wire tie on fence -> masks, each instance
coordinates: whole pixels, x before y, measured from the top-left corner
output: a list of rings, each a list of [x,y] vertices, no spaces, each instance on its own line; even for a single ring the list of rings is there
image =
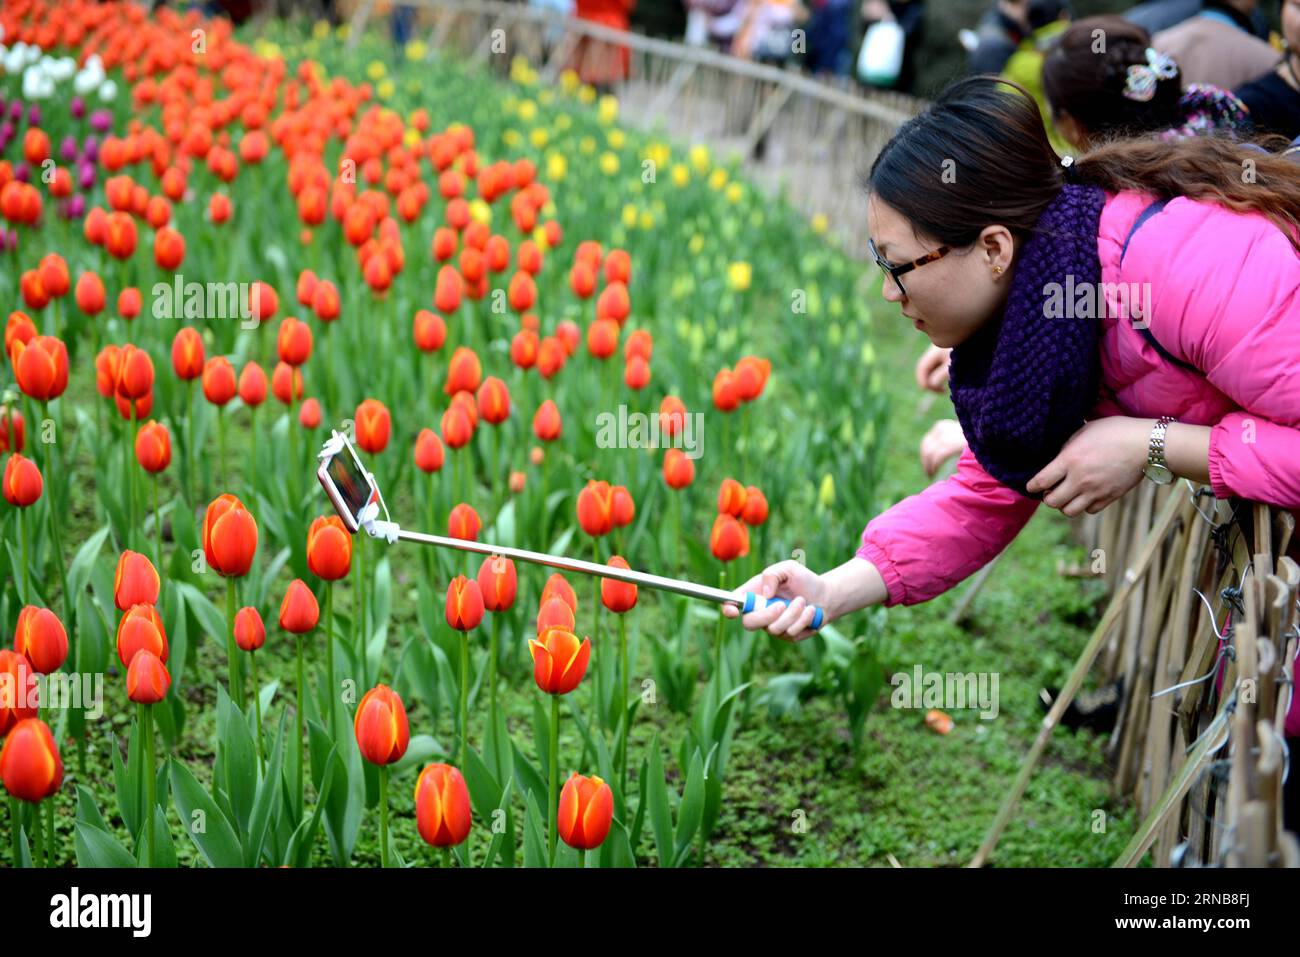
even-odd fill
[[[1183,479],[1184,483],[1189,488],[1189,495],[1194,508],[1203,520],[1213,528],[1215,525],[1213,518],[1205,513],[1201,508],[1199,504],[1199,499],[1203,496],[1215,497],[1212,489],[1203,486],[1198,488],[1188,479]]]
[[[1230,646],[1224,645],[1217,656],[1208,673],[1198,678],[1192,679],[1161,690],[1151,694],[1150,698],[1154,699],[1169,693],[1207,680],[1215,675],[1225,653]]]

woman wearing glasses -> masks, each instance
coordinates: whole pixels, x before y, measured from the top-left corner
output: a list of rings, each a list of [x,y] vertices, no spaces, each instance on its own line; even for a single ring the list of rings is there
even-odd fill
[[[905,124],[876,159],[868,182],[870,249],[886,275],[883,294],[936,346],[952,348],[949,391],[968,443],[954,474],[895,505],[868,522],[854,558],[820,575],[793,560],[771,566],[740,587],[792,600],[744,614],[743,625],[795,641],[808,636],[815,605],[824,607],[828,621],[872,604],[915,604],[950,589],[992,559],[1017,535],[1041,501],[1071,516],[1102,509],[1145,479],[1165,485],[1179,476],[1210,485],[1221,499],[1233,496],[1300,509],[1300,168],[1287,159],[1214,137],[1171,142],[1154,139],[1106,143],[1064,166],[1051,148],[1033,100],[1012,84],[978,76],[954,85],[928,110]]]

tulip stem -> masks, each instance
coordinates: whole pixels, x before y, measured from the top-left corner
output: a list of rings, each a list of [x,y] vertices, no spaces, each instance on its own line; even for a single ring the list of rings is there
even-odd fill
[[[40,820],[39,805],[37,805],[34,815],[32,858],[34,867],[42,867],[46,866],[44,856],[44,835]]]
[[[227,576],[227,593],[226,606],[228,625],[228,683],[231,696],[243,708],[244,704],[239,669],[239,661],[237,655],[237,647],[234,636],[235,632],[236,608],[237,603],[235,578]]]
[[[715,654],[714,675],[717,680],[717,691],[719,701],[722,693],[721,677],[722,657],[723,625],[724,619],[719,609],[715,640]],[[720,570],[719,589],[726,590],[726,570],[725,566]]]
[[[295,748],[296,756],[295,779],[295,790],[299,820],[301,820],[304,812],[304,780],[303,776],[304,754],[303,740],[304,730],[304,676],[303,637],[299,634],[296,638],[296,725]]]
[[[548,808],[550,821],[549,834],[549,864],[553,867],[557,840],[559,773],[558,748],[559,705],[559,695],[551,694],[551,709],[549,763],[549,791]]]
[[[496,685],[496,675],[498,648],[498,635],[501,611],[493,611],[492,616],[492,626],[490,640],[490,654],[488,666],[488,672],[490,695],[490,712],[494,717],[497,705]]]
[[[502,480],[500,468],[501,447],[501,426],[498,422],[493,428],[493,473],[491,483],[491,489],[494,515],[498,522],[502,505]],[[500,530],[498,525],[498,540]]]
[[[145,756],[146,816],[145,827],[148,852],[145,865],[151,868],[155,865],[156,853],[153,822],[156,799],[156,780],[154,738],[151,706],[143,703],[138,705],[145,744]]]
[[[15,869],[22,867],[21,846],[21,836],[22,832],[21,809],[18,798],[10,794],[9,803],[13,864]]]
[[[32,603],[29,594],[28,548],[28,540],[25,513],[25,509],[19,507],[17,514],[20,538],[20,559],[22,566],[21,572],[22,590],[22,602],[27,603]]]
[[[380,821],[380,847],[381,867],[389,868],[388,815],[388,779],[389,769],[387,765],[381,765],[379,769],[379,799]]]
[[[194,458],[195,402],[194,396],[196,379],[192,378],[188,380],[188,418],[185,438],[186,442],[186,467],[185,472],[187,497],[192,504],[194,500],[194,474],[196,470],[196,465]]]
[[[594,622],[592,640],[592,651],[595,655],[599,646],[599,634],[602,605],[600,591],[601,578],[593,575],[593,598]],[[602,728],[607,728],[604,697],[601,676],[600,660],[597,658],[597,666],[595,670],[593,689],[595,693],[595,701],[597,718]],[[598,544],[598,538],[592,537],[592,561],[596,564],[600,564]]]
[[[224,487],[227,482],[225,427],[225,418],[223,409],[219,407],[217,412],[218,426],[219,457],[221,482]]]
[[[468,632],[462,630],[461,634],[460,675],[460,730],[461,736],[460,765],[463,769],[466,765],[468,741],[468,694],[469,672],[469,643]]]
[[[360,533],[357,537],[357,588],[358,610],[356,618],[357,640],[357,659],[356,664],[357,670],[361,677],[363,687],[369,687],[366,678],[366,614],[365,591],[365,535]]]
[[[55,836],[54,798],[50,797],[43,802],[46,815],[47,841],[46,843],[47,867],[54,867],[57,863],[57,850]]]
[[[578,849],[578,866],[581,870],[586,868],[586,849]]]
[[[626,613],[619,615],[620,641],[620,690],[622,731],[619,741],[619,760],[621,787],[620,794],[626,794],[627,778],[627,741],[629,733],[628,720],[628,651]]]
[[[325,638],[327,679],[326,683],[327,695],[327,707],[330,735],[334,734],[336,715],[335,699],[336,695],[336,683],[334,667],[333,597],[334,585],[331,581],[327,583],[325,600],[326,608],[326,631]]]
[[[253,700],[255,712],[256,731],[255,736],[255,746],[259,764],[259,768],[264,768],[264,763],[262,741],[262,722],[260,704],[259,682],[257,677],[256,650],[252,649],[250,653],[251,681],[253,688]]]
[[[163,565],[161,558],[161,520],[159,508],[158,478],[156,474],[153,478],[153,502],[155,533],[156,557],[155,562],[156,568],[162,569]],[[59,564],[62,569],[61,555]],[[57,542],[58,536],[56,531],[55,536]]]
[[[541,493],[538,523],[541,533],[539,547],[545,549],[547,545],[547,521],[548,517],[547,510],[547,500],[549,492],[549,467],[550,453],[544,449],[541,470],[542,474]]]
[[[130,460],[128,456],[128,492],[130,504],[127,537],[128,547],[135,531],[136,509],[136,482],[135,469],[129,464]],[[131,449],[136,450],[138,441],[138,421],[136,415],[136,399],[129,399],[132,441],[131,439]]]

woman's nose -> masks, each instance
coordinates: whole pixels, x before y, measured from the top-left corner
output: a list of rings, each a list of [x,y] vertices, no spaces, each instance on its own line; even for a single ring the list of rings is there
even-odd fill
[[[905,297],[902,290],[894,279],[890,276],[886,275],[883,282],[882,294],[886,301],[893,302],[901,302]]]

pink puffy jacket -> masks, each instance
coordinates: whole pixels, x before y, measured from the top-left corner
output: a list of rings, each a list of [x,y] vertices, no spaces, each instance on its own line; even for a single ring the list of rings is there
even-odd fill
[[[1216,204],[1176,197],[1133,234],[1121,264],[1121,251],[1133,225],[1152,197],[1134,192],[1109,193],[1099,222],[1098,245],[1103,283],[1150,283],[1149,331],[1167,352],[1202,372],[1181,368],[1159,354],[1130,321],[1113,315],[1102,320],[1101,391],[1091,417],[1114,415],[1151,418],[1169,414],[1186,423],[1212,426],[1208,467],[1213,490],[1218,498],[1235,496],[1300,510],[1300,258],[1282,231],[1260,214],[1239,214]],[[922,603],[950,589],[999,554],[1021,530],[1040,503],[992,479],[966,447],[954,474],[876,516],[865,528],[857,554],[877,567],[889,591],[885,605]]]

